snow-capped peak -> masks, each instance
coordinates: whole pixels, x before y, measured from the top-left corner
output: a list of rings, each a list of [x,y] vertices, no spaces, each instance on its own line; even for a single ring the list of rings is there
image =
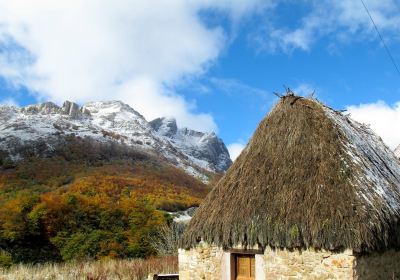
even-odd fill
[[[149,123],[152,127],[159,135],[171,137],[175,135],[177,133],[178,129],[176,121],[174,118],[168,118],[162,117],[164,118],[158,118],[151,121]]]
[[[231,162],[229,155],[224,143],[213,133],[207,133],[195,131],[185,128],[179,129],[175,119],[171,118],[159,118],[149,122],[138,112],[126,104],[120,101],[112,101],[90,102],[81,107],[75,103],[66,100],[61,107],[51,102],[47,102],[20,108],[9,106],[0,106],[0,150],[9,150],[16,145],[31,145],[38,141],[49,140],[45,143],[53,143],[60,137],[71,135],[82,137],[89,137],[100,142],[112,141],[121,142],[127,145],[154,152],[164,157],[172,163],[184,169],[190,174],[204,178],[205,170],[213,172],[223,172],[230,166]],[[12,157],[19,158],[18,154]]]
[[[82,116],[82,113],[84,113],[81,109],[78,104],[69,101],[65,101],[61,107],[52,102],[46,102],[38,104],[33,105],[29,105],[20,109],[21,112],[26,114],[27,115],[41,114],[42,115],[55,115],[53,114],[67,115],[73,118],[77,118]]]
[[[69,101],[65,101],[61,109],[63,113],[68,115],[72,117],[73,118],[79,117],[82,115],[82,111],[80,109],[79,105],[75,103]]]
[[[90,102],[85,104],[82,108],[87,110],[91,112],[91,114],[97,114],[106,115],[115,114],[123,112],[128,112],[136,116],[137,117],[143,118],[143,116],[141,115],[136,111],[128,105],[120,101],[100,101],[96,102]]]
[[[105,129],[111,129],[113,130],[118,129],[114,132],[121,133],[131,134],[134,133],[140,133],[149,131],[151,128],[143,116],[128,105],[120,101],[102,101],[98,102],[92,102],[85,104],[82,108],[83,111],[87,111],[91,115],[93,123]]]
[[[21,108],[21,112],[28,114],[56,114],[61,112],[61,108],[52,102],[46,102],[44,103],[37,104],[35,105],[31,105]]]
[[[158,118],[150,122],[150,124],[156,133],[161,137],[168,140],[171,143],[186,154],[190,155],[190,159],[200,166],[206,169],[209,169],[211,163],[212,169],[218,172],[222,172],[228,169],[232,162],[230,158],[228,150],[222,140],[213,132],[209,133],[196,131],[186,128],[179,129],[174,118]]]

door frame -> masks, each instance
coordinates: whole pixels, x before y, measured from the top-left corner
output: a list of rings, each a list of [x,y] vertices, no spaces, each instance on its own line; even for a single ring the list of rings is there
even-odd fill
[[[253,254],[234,254],[234,258],[235,262],[234,267],[235,265],[235,271],[234,276],[235,280],[237,280],[239,275],[239,267],[244,266],[243,268],[246,270],[246,275],[242,275],[245,276],[240,278],[242,279],[246,279],[248,280],[253,279],[255,280],[256,275],[255,274],[255,255]]]
[[[250,255],[254,256],[255,260],[255,266],[256,280],[258,280],[257,277],[257,260],[260,259],[256,256],[258,255],[263,255],[264,251],[261,249],[231,249],[230,251],[229,249],[230,261],[230,271],[231,279],[229,280],[235,280],[237,271],[236,270],[236,256],[239,255]],[[260,280],[264,280],[265,279],[261,279]]]

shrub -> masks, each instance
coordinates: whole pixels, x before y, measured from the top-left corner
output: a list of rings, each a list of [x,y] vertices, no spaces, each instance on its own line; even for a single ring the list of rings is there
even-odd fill
[[[185,223],[177,223],[173,222],[169,225],[165,225],[159,228],[158,232],[155,236],[151,237],[151,245],[158,255],[163,256],[172,255],[176,255],[178,252],[179,241],[183,233],[185,227]]]
[[[7,157],[2,160],[1,164],[4,169],[11,169],[16,167],[16,164],[11,158]]]
[[[10,254],[3,250],[0,250],[0,267],[7,268],[9,268],[13,263],[13,262],[12,258]]]

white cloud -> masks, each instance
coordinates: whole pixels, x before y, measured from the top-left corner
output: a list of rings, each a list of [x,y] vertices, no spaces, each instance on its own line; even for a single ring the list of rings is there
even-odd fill
[[[247,145],[245,145],[241,143],[232,143],[227,146],[230,156],[233,161],[237,158],[245,147]]]
[[[367,104],[363,104],[356,106],[350,106],[347,108],[350,113],[352,118],[360,122],[370,125],[371,129],[377,133],[390,148],[395,149],[400,143],[400,101],[392,106],[391,106],[382,101],[377,101],[379,102]]]
[[[356,39],[377,40],[377,35],[367,14],[361,2],[362,1],[346,0],[337,1],[317,0],[306,1],[303,0],[301,4],[308,5],[311,11],[299,20],[299,24],[291,29],[284,26],[275,26],[273,22],[267,21],[260,31],[256,33],[252,36],[253,41],[257,44],[259,50],[275,51],[280,50],[288,52],[298,49],[305,51],[309,51],[315,42],[322,37],[329,37],[336,42],[348,42]],[[400,15],[399,4],[396,4],[395,0],[364,0],[368,7],[374,20],[382,32],[388,33],[392,36],[386,36],[394,39],[400,39],[399,35],[400,27]],[[280,3],[285,3],[285,1],[280,1]]]
[[[299,95],[304,96],[309,96],[316,92],[316,88],[313,86],[309,84],[305,83],[300,83],[300,84],[296,86],[293,90],[293,92]]]
[[[173,91],[174,85],[189,76],[201,75],[215,60],[223,49],[227,39],[221,27],[210,27],[201,21],[199,12],[205,9],[209,9],[225,13],[235,21],[263,5],[261,0],[240,1],[180,0],[160,0],[156,1],[138,0],[77,0],[63,1],[41,0],[0,0],[0,74],[13,84],[28,87],[39,100],[51,100],[59,103],[66,99],[84,102],[93,100],[118,99],[127,102],[149,119],[156,116],[169,115],[175,116],[180,124],[203,130],[214,130],[216,126],[211,115],[197,113],[195,103],[189,102]]]
[[[133,106],[137,110],[140,112],[146,112],[146,118],[151,120],[161,115],[169,117],[175,117],[178,121],[180,126],[185,127],[189,127],[200,130],[212,130],[217,132],[217,127],[211,115],[204,113],[198,113],[194,114],[190,112],[196,108],[196,104],[187,102],[183,97],[165,88],[160,88],[161,86],[150,79],[143,77],[128,81],[121,86],[116,94],[116,99],[124,100]]]

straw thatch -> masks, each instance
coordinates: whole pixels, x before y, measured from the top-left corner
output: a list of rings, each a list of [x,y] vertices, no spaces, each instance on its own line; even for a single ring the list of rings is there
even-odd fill
[[[400,247],[400,165],[395,156],[371,130],[360,124],[314,100],[288,95],[283,97],[264,120],[260,124],[248,145],[226,174],[217,184],[200,207],[189,224],[181,243],[182,248],[194,247],[200,240],[229,249],[234,245],[288,248],[310,248],[336,250],[351,248],[358,252]]]

